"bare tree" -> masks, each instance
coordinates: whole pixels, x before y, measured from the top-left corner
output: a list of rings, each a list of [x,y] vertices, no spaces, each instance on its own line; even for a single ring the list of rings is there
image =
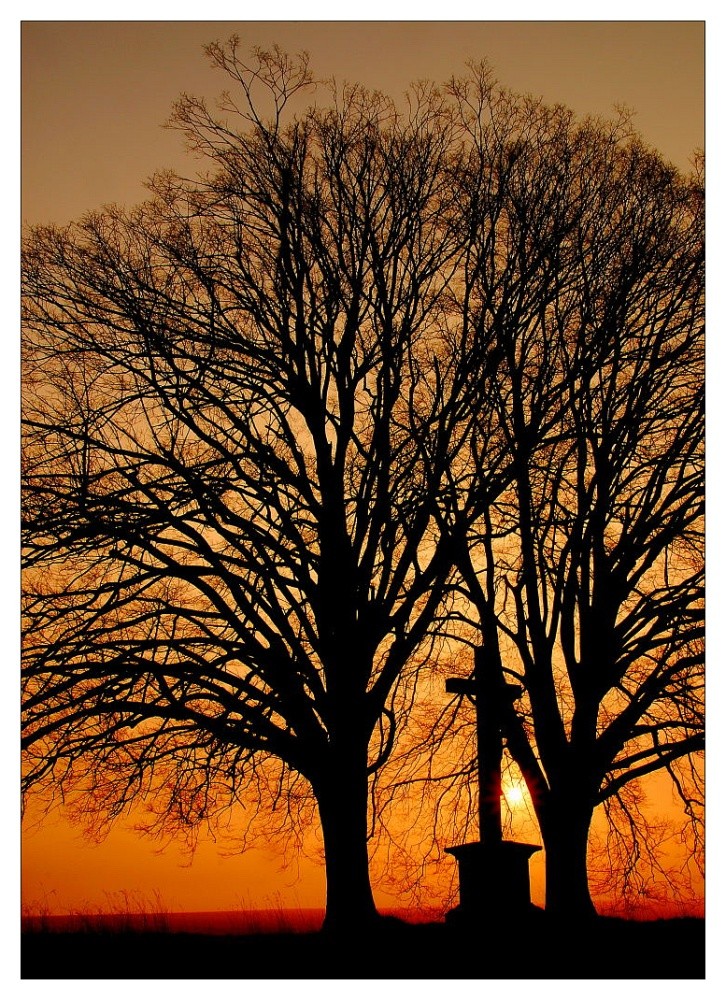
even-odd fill
[[[520,681],[525,695],[519,705],[502,701],[507,748],[527,780],[546,850],[547,909],[566,915],[592,911],[587,872],[587,841],[593,810],[604,806],[616,838],[625,836],[635,856],[644,828],[625,791],[659,768],[669,773],[690,817],[698,822],[702,804],[698,759],[704,748],[703,687],[703,192],[699,178],[684,178],[628,132],[627,121],[574,123],[568,112],[491,91],[484,78],[456,89],[487,167],[470,201],[471,225],[491,252],[481,255],[471,279],[471,301],[491,355],[481,383],[488,428],[495,412],[496,470],[512,468],[511,483],[472,522],[463,503],[447,529],[470,523],[465,539],[460,535],[458,563],[469,601],[471,624],[482,637],[474,668],[502,681]],[[487,497],[492,468],[484,448],[476,459],[481,496]]]
[[[639,882],[641,865],[658,864],[640,803],[639,780],[659,769],[670,775],[700,847],[703,798],[703,187],[699,176],[683,178],[634,135],[628,119],[576,121],[570,111],[500,89],[485,67],[475,67],[468,78],[451,82],[449,93],[466,140],[456,183],[462,230],[468,231],[467,256],[452,291],[460,323],[471,332],[470,375],[478,385],[477,421],[449,472],[437,510],[437,526],[456,552],[455,609],[438,623],[452,651],[446,672],[429,670],[431,684],[466,669],[484,673],[492,693],[508,682],[519,683],[524,696],[514,704],[502,698],[502,727],[508,751],[527,781],[546,851],[547,909],[564,915],[592,913],[587,866],[588,835],[594,810],[602,806],[611,827],[605,852],[622,889]],[[422,790],[421,815],[438,830],[434,846],[468,834],[477,801],[473,715],[457,700],[446,706],[430,694],[428,710],[397,755],[398,776],[380,784],[380,813],[400,802],[397,789]]]
[[[108,819],[139,797],[152,798],[160,825],[192,826],[253,788],[286,806],[310,788],[317,801],[325,846],[328,925],[338,926],[374,917],[366,844],[369,779],[389,755],[414,687],[409,662],[426,641],[444,593],[449,562],[431,516],[442,480],[463,442],[462,381],[450,367],[460,357],[443,300],[461,247],[449,163],[455,138],[447,105],[434,88],[414,88],[405,114],[381,96],[354,87],[332,92],[332,104],[291,117],[287,107],[313,82],[305,60],[260,51],[248,67],[233,41],[207,50],[236,84],[216,118],[199,99],[183,97],[172,120],[213,171],[195,182],[162,173],[152,184],[154,200],[132,211],[110,208],[66,229],[37,227],[27,238],[24,256],[24,740],[27,786],[48,783]]]

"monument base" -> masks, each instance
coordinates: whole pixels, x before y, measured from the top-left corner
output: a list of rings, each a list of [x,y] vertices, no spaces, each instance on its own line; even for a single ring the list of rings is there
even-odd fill
[[[524,915],[532,910],[530,891],[529,860],[533,853],[542,850],[540,846],[511,841],[504,841],[491,845],[475,842],[444,849],[457,859],[459,873],[460,905],[446,915],[446,922],[473,922],[481,919],[483,915],[506,916]]]

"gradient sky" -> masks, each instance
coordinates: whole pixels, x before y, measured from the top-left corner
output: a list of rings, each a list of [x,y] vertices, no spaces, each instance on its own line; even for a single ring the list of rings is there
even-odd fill
[[[502,84],[567,104],[579,113],[609,114],[615,105],[626,105],[636,112],[635,122],[646,140],[682,169],[687,169],[694,150],[704,145],[704,31],[702,22],[214,22],[25,22],[22,27],[22,218],[29,223],[64,223],[106,202],[135,203],[144,197],[143,180],[163,166],[190,169],[178,136],[160,127],[181,90],[212,97],[226,85],[226,77],[210,68],[201,50],[203,43],[238,33],[245,44],[309,50],[315,74],[348,79],[400,96],[411,79],[443,79],[463,70],[466,59],[488,59]],[[24,902],[56,911],[101,907],[123,890],[149,897],[157,889],[169,909],[230,909],[236,906],[323,905],[320,872],[305,862],[300,883],[294,870],[280,871],[273,858],[259,853],[225,859],[211,838],[204,839],[192,868],[181,868],[182,855],[173,848],[158,856],[158,846],[121,828],[99,847],[85,844],[77,830],[58,818],[51,823],[26,829],[23,851]],[[535,896],[541,898],[541,881],[535,873]]]

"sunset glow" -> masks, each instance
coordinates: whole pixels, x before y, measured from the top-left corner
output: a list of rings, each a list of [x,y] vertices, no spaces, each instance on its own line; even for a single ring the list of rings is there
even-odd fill
[[[506,786],[503,792],[509,806],[513,808],[522,807],[525,802],[525,790],[523,786],[519,784]]]
[[[650,917],[703,912],[704,888],[696,821],[703,782],[701,535],[695,503],[702,466],[700,430],[701,210],[691,157],[703,143],[703,24],[636,22],[68,22],[24,22],[22,168],[28,308],[24,312],[27,556],[23,626],[29,803],[23,826],[22,893],[25,915],[112,911],[129,900],[175,912],[324,910],[330,871],[350,873],[345,824],[356,827],[372,910],[448,913],[458,873],[452,847],[521,851],[562,835],[579,794],[580,882],[593,915],[639,900]],[[270,62],[240,73],[263,108],[228,129],[206,118],[231,57],[220,41],[212,71],[201,46],[236,35]],[[538,907],[565,878],[546,881],[544,849],[531,862],[531,900]],[[270,111],[254,89],[271,73],[272,116],[301,115],[288,132],[259,124]],[[413,79],[443,82],[400,116],[390,111]],[[382,93],[336,94],[343,110],[327,110],[323,81],[335,77]],[[651,876],[633,876],[630,835],[645,830]],[[486,740],[495,778],[481,795],[475,769]],[[642,147],[633,138],[614,106],[634,108]],[[480,59],[478,83],[444,83]],[[667,373],[649,380],[645,344]],[[273,46],[301,55],[296,77]],[[568,859],[559,842],[547,855],[547,871]],[[491,136],[475,119],[491,100]],[[580,277],[604,260],[580,299]],[[495,814],[495,836],[483,836],[485,811]],[[634,176],[631,200],[616,185]],[[590,666],[604,684],[581,682]]]

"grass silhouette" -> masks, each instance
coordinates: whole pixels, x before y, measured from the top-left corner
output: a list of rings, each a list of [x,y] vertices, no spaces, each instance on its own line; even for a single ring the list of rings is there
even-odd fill
[[[348,979],[696,979],[705,977],[705,921],[697,918],[639,921],[597,916],[588,925],[566,926],[533,907],[530,917],[511,928],[496,922],[472,928],[453,927],[442,923],[412,923],[389,917],[359,933],[272,930],[283,913],[273,914],[264,933],[257,929],[238,934],[173,931],[173,919],[162,914],[120,915],[115,926],[108,916],[91,915],[71,931],[49,917],[35,926],[26,919],[21,939],[21,978],[28,979],[260,979],[282,980],[339,978]]]

